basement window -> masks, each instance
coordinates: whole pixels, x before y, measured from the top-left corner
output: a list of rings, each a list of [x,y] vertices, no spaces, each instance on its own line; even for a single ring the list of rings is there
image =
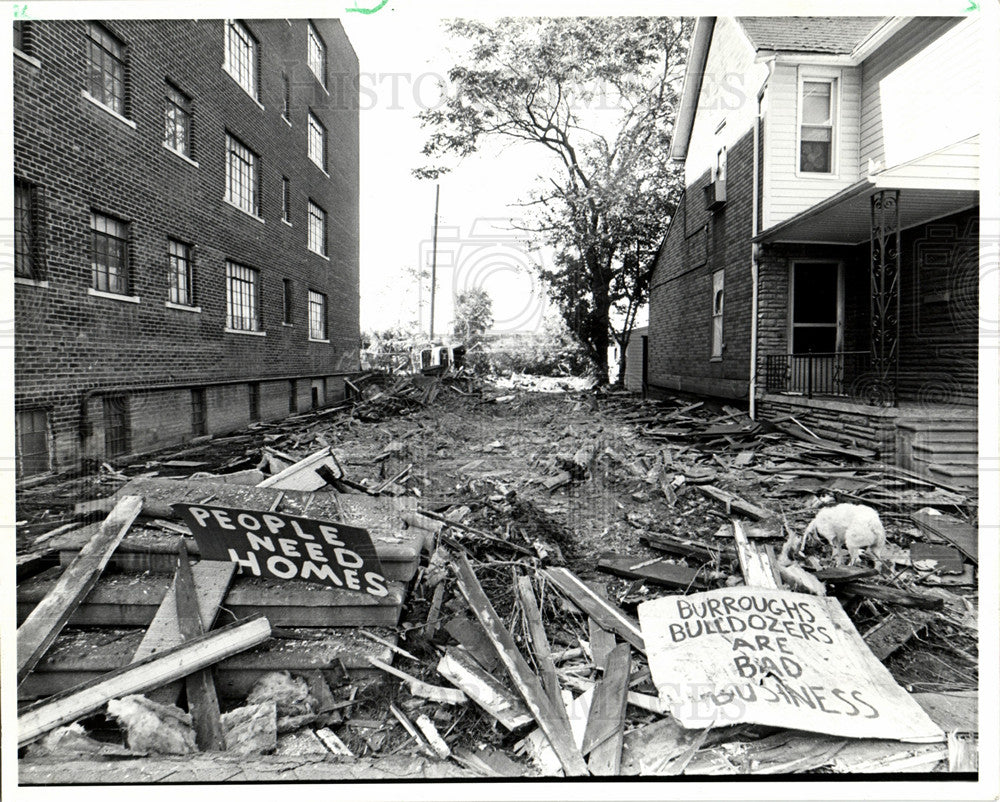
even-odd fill
[[[196,388],[191,390],[192,432],[193,436],[202,436],[207,434],[207,415],[206,394],[204,388]]]
[[[122,393],[103,398],[103,408],[105,443],[105,454],[108,458],[126,454],[129,449],[128,398],[126,394]]]
[[[48,413],[45,409],[17,410],[15,419],[16,437],[16,465],[18,477],[22,478],[47,472],[50,468]]]

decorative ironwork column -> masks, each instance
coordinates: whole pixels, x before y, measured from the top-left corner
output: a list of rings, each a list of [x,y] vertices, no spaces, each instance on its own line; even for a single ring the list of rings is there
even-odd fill
[[[895,406],[897,402],[897,386],[899,358],[900,293],[899,282],[901,263],[899,221],[899,190],[882,190],[871,197],[871,370],[876,384],[869,396],[871,403],[884,406]]]

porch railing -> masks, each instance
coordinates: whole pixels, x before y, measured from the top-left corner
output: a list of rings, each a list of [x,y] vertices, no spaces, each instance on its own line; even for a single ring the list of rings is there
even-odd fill
[[[857,383],[870,373],[872,355],[867,351],[841,351],[843,352],[768,355],[766,359],[765,388],[768,392],[783,392],[798,393],[810,398],[815,395],[834,396],[851,396],[857,392]]]

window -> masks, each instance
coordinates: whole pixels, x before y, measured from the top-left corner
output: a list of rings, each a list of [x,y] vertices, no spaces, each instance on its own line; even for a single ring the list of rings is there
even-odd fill
[[[292,283],[290,279],[283,279],[282,285],[283,317],[283,323],[291,325],[292,323]]]
[[[260,384],[256,382],[248,384],[249,415],[251,421],[257,421],[261,419],[260,406]]]
[[[258,311],[258,273],[255,269],[227,261],[226,266],[227,309],[226,316],[226,328],[237,331],[260,331]]]
[[[124,221],[92,211],[91,216],[92,240],[92,267],[93,289],[100,291],[124,295],[128,295],[128,226]]]
[[[726,178],[727,158],[727,150],[724,145],[717,153],[715,168],[713,172],[713,180],[724,182]]]
[[[325,171],[326,167],[326,132],[324,127],[311,111],[308,116],[308,156],[318,166]]]
[[[712,358],[721,358],[724,346],[723,341],[724,284],[725,270],[719,270],[713,273],[712,330]]]
[[[799,170],[803,173],[834,173],[834,131],[836,115],[836,79],[827,80],[803,80],[801,84]]]
[[[310,200],[308,208],[308,248],[319,255],[327,256],[326,231],[326,215],[325,211]]]
[[[288,409],[290,413],[297,413],[298,409],[297,388],[297,383],[294,379],[289,381],[289,386]]]
[[[309,338],[313,340],[327,340],[326,312],[326,296],[313,291],[309,291]]]
[[[310,69],[323,85],[326,86],[326,50],[325,45],[322,40],[313,24],[309,22],[308,27],[308,64]]]
[[[289,123],[291,120],[291,97],[290,82],[287,74],[283,73],[282,76],[283,102],[283,108],[282,115]]]
[[[241,142],[227,133],[226,201],[249,213],[259,217],[259,193],[258,156]]]
[[[27,55],[31,55],[31,46],[28,31],[28,23],[23,20],[15,20],[13,23],[13,48]]]
[[[129,429],[127,412],[128,402],[128,396],[122,393],[103,398],[103,404],[105,439],[105,456],[110,457],[118,456],[128,452]]]
[[[249,95],[256,100],[258,96],[258,44],[245,25],[236,20],[225,20],[225,59],[224,68]]]
[[[21,478],[47,472],[50,468],[48,423],[48,414],[46,410],[17,410],[15,419],[16,439],[16,471]]]
[[[189,306],[194,306],[193,281],[191,259],[191,249],[189,245],[173,239],[168,239],[168,263],[169,299],[172,303]]]
[[[120,115],[125,116],[125,87],[124,44],[98,23],[88,22],[89,94],[94,98]]]
[[[36,208],[37,196],[37,188],[26,182],[15,179],[14,230],[15,276],[35,280],[44,278],[41,268],[39,256],[39,243]]]
[[[204,388],[196,388],[191,390],[192,435],[197,436],[202,436],[207,434],[207,412],[205,391]]]
[[[190,158],[192,154],[191,143],[191,135],[192,113],[191,99],[168,82],[166,88],[165,113],[165,135],[164,144],[169,148]]]
[[[841,350],[843,309],[842,268],[838,262],[806,262],[793,264],[791,282],[791,307],[789,317],[791,322],[790,351],[793,355],[809,353],[828,354]]]
[[[291,223],[290,210],[291,200],[290,181],[287,177],[282,177],[282,220],[287,223]]]

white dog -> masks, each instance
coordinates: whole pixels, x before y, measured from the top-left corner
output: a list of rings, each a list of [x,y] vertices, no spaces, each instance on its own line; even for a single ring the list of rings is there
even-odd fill
[[[885,532],[876,510],[868,506],[843,503],[821,509],[805,531],[805,537],[817,533],[825,539],[839,552],[841,547],[846,547],[852,565],[857,563],[861,549],[868,548],[870,554],[880,558],[885,544]],[[838,562],[842,562],[842,555]]]

